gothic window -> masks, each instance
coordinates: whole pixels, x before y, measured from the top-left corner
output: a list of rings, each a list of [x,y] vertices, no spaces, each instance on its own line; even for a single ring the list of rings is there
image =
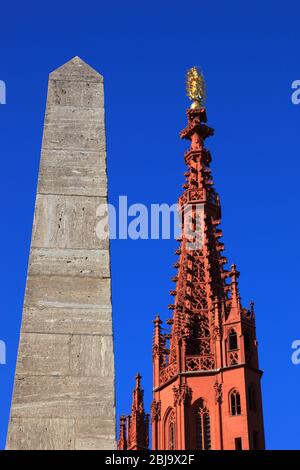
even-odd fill
[[[241,413],[241,404],[240,395],[237,390],[233,390],[230,394],[230,411],[232,416],[240,415]]]
[[[233,329],[231,329],[229,333],[229,349],[230,351],[238,349],[237,340],[237,335],[235,330]]]
[[[175,424],[175,413],[172,409],[169,413],[168,417],[167,417],[165,430],[166,438],[167,449],[170,450],[175,450],[176,448],[176,442],[175,435],[176,431]]]
[[[210,420],[209,412],[207,408],[204,403],[203,399],[200,399],[199,405],[196,409],[196,442],[197,450],[210,450],[211,448]]]
[[[250,384],[248,388],[248,394],[249,406],[250,410],[255,412],[257,408],[256,403],[256,397],[255,388],[253,384]]]
[[[171,450],[175,450],[175,427],[174,422],[171,422],[169,426],[169,449]]]

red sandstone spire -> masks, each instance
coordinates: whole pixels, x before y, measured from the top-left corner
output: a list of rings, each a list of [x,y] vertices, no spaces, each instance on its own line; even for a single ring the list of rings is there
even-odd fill
[[[182,234],[179,239],[180,245],[174,254],[179,256],[173,267],[178,271],[173,278],[176,287],[169,291],[175,302],[168,306],[173,315],[166,322],[172,329],[167,333],[158,314],[154,321],[153,352],[153,375],[154,389],[151,409],[153,450],[264,449],[264,435],[260,381],[262,373],[258,367],[257,346],[253,302],[249,310],[242,307],[238,284],[239,274],[234,264],[229,272],[224,266],[228,261],[223,255],[222,231],[219,227],[221,219],[220,198],[215,190],[210,168],[211,156],[205,145],[205,140],[215,132],[207,125],[206,111],[203,105],[204,88],[202,76],[195,67],[188,72],[188,94],[194,103],[187,112],[188,124],[179,136],[190,141],[190,147],[185,154],[185,162],[188,168],[185,174],[184,192],[179,199],[179,209],[182,225]],[[124,417],[121,418],[119,449],[142,449],[148,447],[148,415],[144,413],[143,392],[140,387],[140,376],[137,375],[131,415],[126,418],[127,430]]]
[[[126,417],[122,415],[120,418],[120,429],[119,434],[118,447],[117,445],[118,450],[127,450],[127,446],[126,429]]]
[[[141,388],[141,375],[137,373],[135,388],[133,391],[133,397],[131,415],[126,416],[121,416],[120,421],[120,434],[118,444],[118,450],[139,450],[148,449],[149,441],[148,427],[149,425],[149,415],[145,413],[143,396],[144,392]]]
[[[171,334],[163,334],[159,317],[154,322],[155,326],[153,348],[154,384],[154,397],[152,408],[153,449],[232,449],[242,447],[246,449],[264,448],[264,438],[259,378],[261,374],[258,368],[254,315],[246,309],[242,308],[237,281],[239,274],[233,264],[230,272],[223,267],[228,261],[223,255],[222,231],[219,227],[221,216],[220,199],[215,190],[210,168],[211,156],[205,145],[205,140],[215,132],[207,124],[206,111],[199,96],[203,97],[203,88],[199,88],[200,76],[196,69],[190,69],[188,86],[189,95],[194,101],[187,113],[188,121],[187,126],[180,134],[181,138],[190,140],[190,147],[185,154],[185,162],[188,168],[185,174],[184,192],[179,199],[179,211],[182,223],[182,234],[179,240],[180,245],[176,252],[179,257],[174,266],[178,273],[172,278],[176,286],[170,293],[174,298],[174,303],[169,306],[173,317],[166,322],[171,326]],[[257,412],[255,417],[249,410],[249,386],[255,389]],[[231,285],[225,281],[231,276]],[[230,419],[234,414],[236,421]]]
[[[184,192],[179,199],[179,209],[182,221],[182,236],[180,240],[180,247],[177,251],[179,258],[174,267],[178,269],[178,273],[175,277],[176,287],[171,293],[176,297],[174,303],[168,307],[173,311],[173,325],[170,340],[170,354],[165,357],[165,362],[173,364],[164,374],[168,378],[169,373],[175,372],[174,363],[182,370],[186,367],[185,360],[180,356],[198,355],[201,362],[205,361],[207,369],[213,368],[215,362],[214,353],[211,348],[211,342],[214,312],[213,304],[214,300],[218,300],[219,315],[225,314],[228,301],[227,293],[229,288],[225,282],[229,274],[223,266],[227,259],[222,256],[224,245],[219,241],[223,233],[218,228],[221,214],[219,198],[214,188],[210,167],[211,156],[204,146],[205,139],[213,134],[213,130],[206,125],[206,113],[204,108],[187,110],[188,125],[181,133],[181,137],[191,141],[191,145],[185,156],[185,161],[188,167],[184,188]]]

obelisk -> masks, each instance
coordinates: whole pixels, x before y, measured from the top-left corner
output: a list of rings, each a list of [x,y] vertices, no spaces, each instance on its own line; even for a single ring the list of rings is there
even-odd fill
[[[110,263],[109,241],[107,237],[99,239],[96,234],[97,217],[95,212],[100,204],[105,208],[107,200],[106,152],[105,133],[103,77],[77,56],[50,74],[38,185],[26,288],[11,413],[6,449],[78,450],[85,449],[115,449],[115,405]]]

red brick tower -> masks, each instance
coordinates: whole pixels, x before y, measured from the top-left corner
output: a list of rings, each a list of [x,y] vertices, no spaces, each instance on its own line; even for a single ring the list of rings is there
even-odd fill
[[[149,441],[149,415],[145,413],[143,396],[144,392],[141,388],[141,377],[138,373],[136,376],[136,385],[133,391],[133,400],[132,404],[131,415],[126,416],[121,416],[120,421],[120,431],[118,443],[118,450],[143,450],[148,449]]]
[[[204,85],[202,75],[194,67],[188,74],[188,93],[193,102],[187,113],[188,125],[181,133],[181,138],[189,140],[191,144],[185,155],[185,162],[188,168],[183,193],[179,199],[179,207],[182,223],[182,234],[179,248],[175,251],[179,257],[173,268],[178,270],[174,278],[175,288],[170,293],[174,298],[174,303],[168,307],[174,313],[166,323],[171,326],[170,334],[163,333],[158,315],[154,321],[153,361],[154,381],[154,394],[152,406],[152,445],[154,450],[264,449],[264,432],[260,380],[262,373],[259,369],[258,362],[254,309],[252,303],[249,310],[242,307],[238,286],[239,274],[234,264],[228,272],[224,266],[228,260],[221,254],[225,246],[220,240],[223,234],[219,227],[221,216],[220,199],[214,188],[210,167],[211,155],[204,145],[205,139],[213,134],[214,130],[206,125],[206,112],[203,106]]]

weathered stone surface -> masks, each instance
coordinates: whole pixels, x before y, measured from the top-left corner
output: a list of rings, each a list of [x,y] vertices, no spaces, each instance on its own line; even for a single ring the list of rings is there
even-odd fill
[[[54,161],[54,158],[50,165],[42,165],[40,172],[40,191],[44,194],[56,194],[59,192],[63,194],[73,195],[77,189],[78,182],[80,183],[81,191],[80,189],[81,195],[91,196],[95,196],[99,194],[99,188],[101,189],[100,196],[107,196],[106,183],[106,176],[103,170],[100,174],[95,174],[94,168],[86,166],[85,167],[72,165],[64,165],[59,161]]]
[[[84,418],[80,419],[76,419],[76,436],[83,439],[89,437],[98,438],[105,437],[109,439],[113,439],[113,435],[110,435],[113,423],[111,420],[104,420],[100,418],[95,418],[93,428],[90,427],[89,420],[88,418]]]
[[[97,209],[100,204],[107,208],[107,187],[103,79],[98,73],[77,57],[50,74],[40,168],[29,263],[10,425],[7,440],[7,449],[106,449],[115,448],[115,415],[114,374],[109,239],[99,240],[96,235]]]
[[[73,120],[71,121],[59,120],[53,124],[47,123],[44,130],[43,147],[46,149],[56,149],[58,148],[64,150],[96,150],[105,151],[105,143],[103,138],[104,134],[104,128],[97,121],[87,122],[84,120]]]
[[[112,324],[111,320],[112,316],[111,308],[107,308],[100,306],[90,305],[82,306],[82,308],[65,305],[59,305],[56,307],[51,307],[47,306],[29,307],[24,307],[23,326],[22,331],[27,332],[67,334],[112,335]]]
[[[22,353],[19,357],[16,372],[17,374],[32,375],[70,375],[70,345],[71,337],[67,335],[60,335],[28,333],[23,333],[21,337],[19,346]]]
[[[114,379],[110,377],[55,376],[49,375],[41,376],[16,374],[16,385],[14,397],[14,405],[11,412],[11,417],[37,417],[82,418],[89,418],[91,428],[95,418],[101,418],[104,420],[109,417],[113,417],[111,410],[114,406],[114,398],[113,387]]]
[[[84,250],[62,249],[32,248],[30,260],[30,276],[41,275],[55,276],[55,275],[76,277],[77,276],[81,278],[86,277],[94,277],[98,279],[99,277],[110,278],[109,250]]]
[[[68,94],[72,93],[73,85],[72,87],[68,86],[68,81],[73,81],[77,83],[88,82],[99,83],[103,83],[103,77],[96,71],[86,63],[82,61],[79,57],[74,57],[74,58],[60,67],[53,71],[50,75],[50,84],[55,80],[60,80],[65,82],[66,90],[65,92]],[[98,90],[103,93],[103,88],[99,86]],[[52,103],[51,99],[48,99],[48,103]],[[80,104],[86,104],[85,102]],[[90,86],[90,83],[87,85]]]
[[[98,279],[94,277],[51,276],[34,276],[28,275],[26,293],[25,306],[48,306],[50,307],[69,306],[81,308],[92,305],[97,305],[108,308],[110,307],[110,279],[106,278],[102,279]]]
[[[37,194],[33,232],[32,247],[55,248],[99,249],[108,248],[108,240],[99,240],[96,235],[96,212],[98,205],[107,203],[105,198],[63,195],[45,195]]]
[[[88,335],[48,334],[23,333],[20,342],[20,349],[23,353],[19,358],[16,371],[17,375],[42,375],[71,376],[112,377],[114,368],[113,359],[111,352],[113,347],[112,342],[112,336]]]
[[[91,376],[112,377],[112,373],[114,368],[113,358],[111,353],[113,346],[111,336],[101,336],[95,335],[91,336],[83,335],[75,335],[71,337],[70,350],[70,366],[71,374],[75,376]]]
[[[106,161],[104,158],[99,159],[99,152],[92,150],[77,150],[77,151],[58,149],[42,149],[42,154],[41,167],[52,166],[61,166],[63,167],[68,166],[74,168],[80,168],[84,169],[89,168],[93,168],[95,171],[95,178],[99,173],[99,169],[104,173],[106,178]],[[77,183],[76,188],[77,195],[82,195],[79,193],[82,189],[81,185]],[[98,191],[100,191],[108,188],[98,188]],[[39,192],[43,193],[40,187]],[[99,192],[94,195],[98,196]],[[59,194],[63,194],[61,191]],[[59,188],[61,190],[64,188]]]
[[[76,450],[105,450],[113,448],[114,444],[114,440],[112,439],[107,439],[106,437],[102,436],[99,438],[92,438],[88,436],[87,438],[76,438],[75,442]]]
[[[88,448],[90,450],[102,449],[104,450],[110,448],[114,438],[114,436],[110,434],[112,427],[111,421],[106,421],[100,418],[96,418],[94,421],[94,425],[92,429],[89,425],[89,419],[76,419],[75,436],[76,434],[76,448],[80,450]]]
[[[63,450],[75,450],[75,419],[43,418],[12,418],[10,424],[10,431],[8,436],[6,449],[11,450],[46,450],[50,449]]]

